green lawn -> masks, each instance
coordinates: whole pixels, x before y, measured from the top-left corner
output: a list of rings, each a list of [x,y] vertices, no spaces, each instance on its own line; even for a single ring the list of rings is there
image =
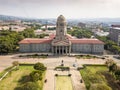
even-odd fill
[[[98,65],[99,66],[95,65],[89,65],[87,66],[86,67],[86,68],[80,70],[80,72],[85,82],[85,83],[87,90],[90,90],[90,87],[93,85],[98,84],[102,84],[109,87],[107,81],[105,77],[102,73],[103,72],[107,72],[108,70],[108,68],[106,66]],[[95,88],[94,90],[96,90]]]
[[[23,84],[21,83],[25,80],[22,81],[22,79],[21,81],[22,77],[27,76],[34,70],[32,64],[31,66],[27,66],[23,65],[24,66],[20,66],[19,69],[20,70],[15,70],[8,74],[0,83],[0,90],[13,90],[21,84]],[[43,81],[38,81],[40,87],[42,88],[43,84]]]
[[[13,67],[14,66],[8,68],[7,67],[4,71],[0,72],[0,78],[8,71],[12,69]]]
[[[67,76],[57,76],[56,79],[56,90],[73,90],[71,79],[71,77]]]
[[[93,73],[94,74],[97,72],[101,72],[108,71],[108,70],[107,66],[103,65],[89,65],[85,67],[87,68],[80,71],[82,73],[86,72],[84,71],[87,70]]]

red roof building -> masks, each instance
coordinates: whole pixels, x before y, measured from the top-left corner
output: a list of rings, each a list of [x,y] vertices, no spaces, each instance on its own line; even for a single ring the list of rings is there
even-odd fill
[[[52,34],[47,38],[40,39],[38,38],[27,38],[23,40],[22,39],[19,43],[20,48],[20,52],[41,52],[39,53],[45,52],[49,52],[50,54],[50,52],[56,55],[61,54],[70,55],[70,53],[87,53],[98,54],[102,54],[104,50],[104,43],[101,41],[97,39],[93,39],[83,38],[81,39],[70,36],[72,35],[67,34],[67,24],[64,16],[62,15],[60,15],[57,20],[56,31],[56,35]]]

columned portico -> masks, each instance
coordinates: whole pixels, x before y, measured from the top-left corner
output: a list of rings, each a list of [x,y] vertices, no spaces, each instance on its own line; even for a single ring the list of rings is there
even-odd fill
[[[52,46],[52,52],[56,55],[66,55],[70,54],[70,46]]]

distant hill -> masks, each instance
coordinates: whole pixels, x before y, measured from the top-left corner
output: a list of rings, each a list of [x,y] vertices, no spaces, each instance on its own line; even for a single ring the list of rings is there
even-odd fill
[[[80,19],[67,19],[67,21],[68,23],[73,22],[73,23],[84,22],[100,22],[110,24],[120,24],[120,18],[82,18]],[[4,15],[0,15],[0,20],[17,20],[30,21],[35,21],[43,23],[41,24],[46,24],[46,21],[49,25],[49,23],[56,24],[56,18],[52,18],[40,19],[32,18],[20,17],[14,16]]]
[[[12,16],[4,15],[0,15],[0,20],[20,20],[25,18],[23,18]]]

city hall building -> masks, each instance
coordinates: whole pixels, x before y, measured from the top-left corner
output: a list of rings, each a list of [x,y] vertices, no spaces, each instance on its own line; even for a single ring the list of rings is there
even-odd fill
[[[37,38],[27,38],[19,42],[20,52],[24,52],[26,53],[30,52],[45,53],[50,53],[50,52],[54,54],[55,55],[70,55],[72,53],[78,53],[95,54],[103,54],[104,48],[104,43],[101,41],[97,39],[88,39],[84,38],[80,39],[72,37],[71,35],[67,34],[67,24],[64,16],[62,15],[61,15],[57,18],[56,29],[56,35],[54,34],[52,34],[48,37],[50,38],[45,38],[41,39]]]

